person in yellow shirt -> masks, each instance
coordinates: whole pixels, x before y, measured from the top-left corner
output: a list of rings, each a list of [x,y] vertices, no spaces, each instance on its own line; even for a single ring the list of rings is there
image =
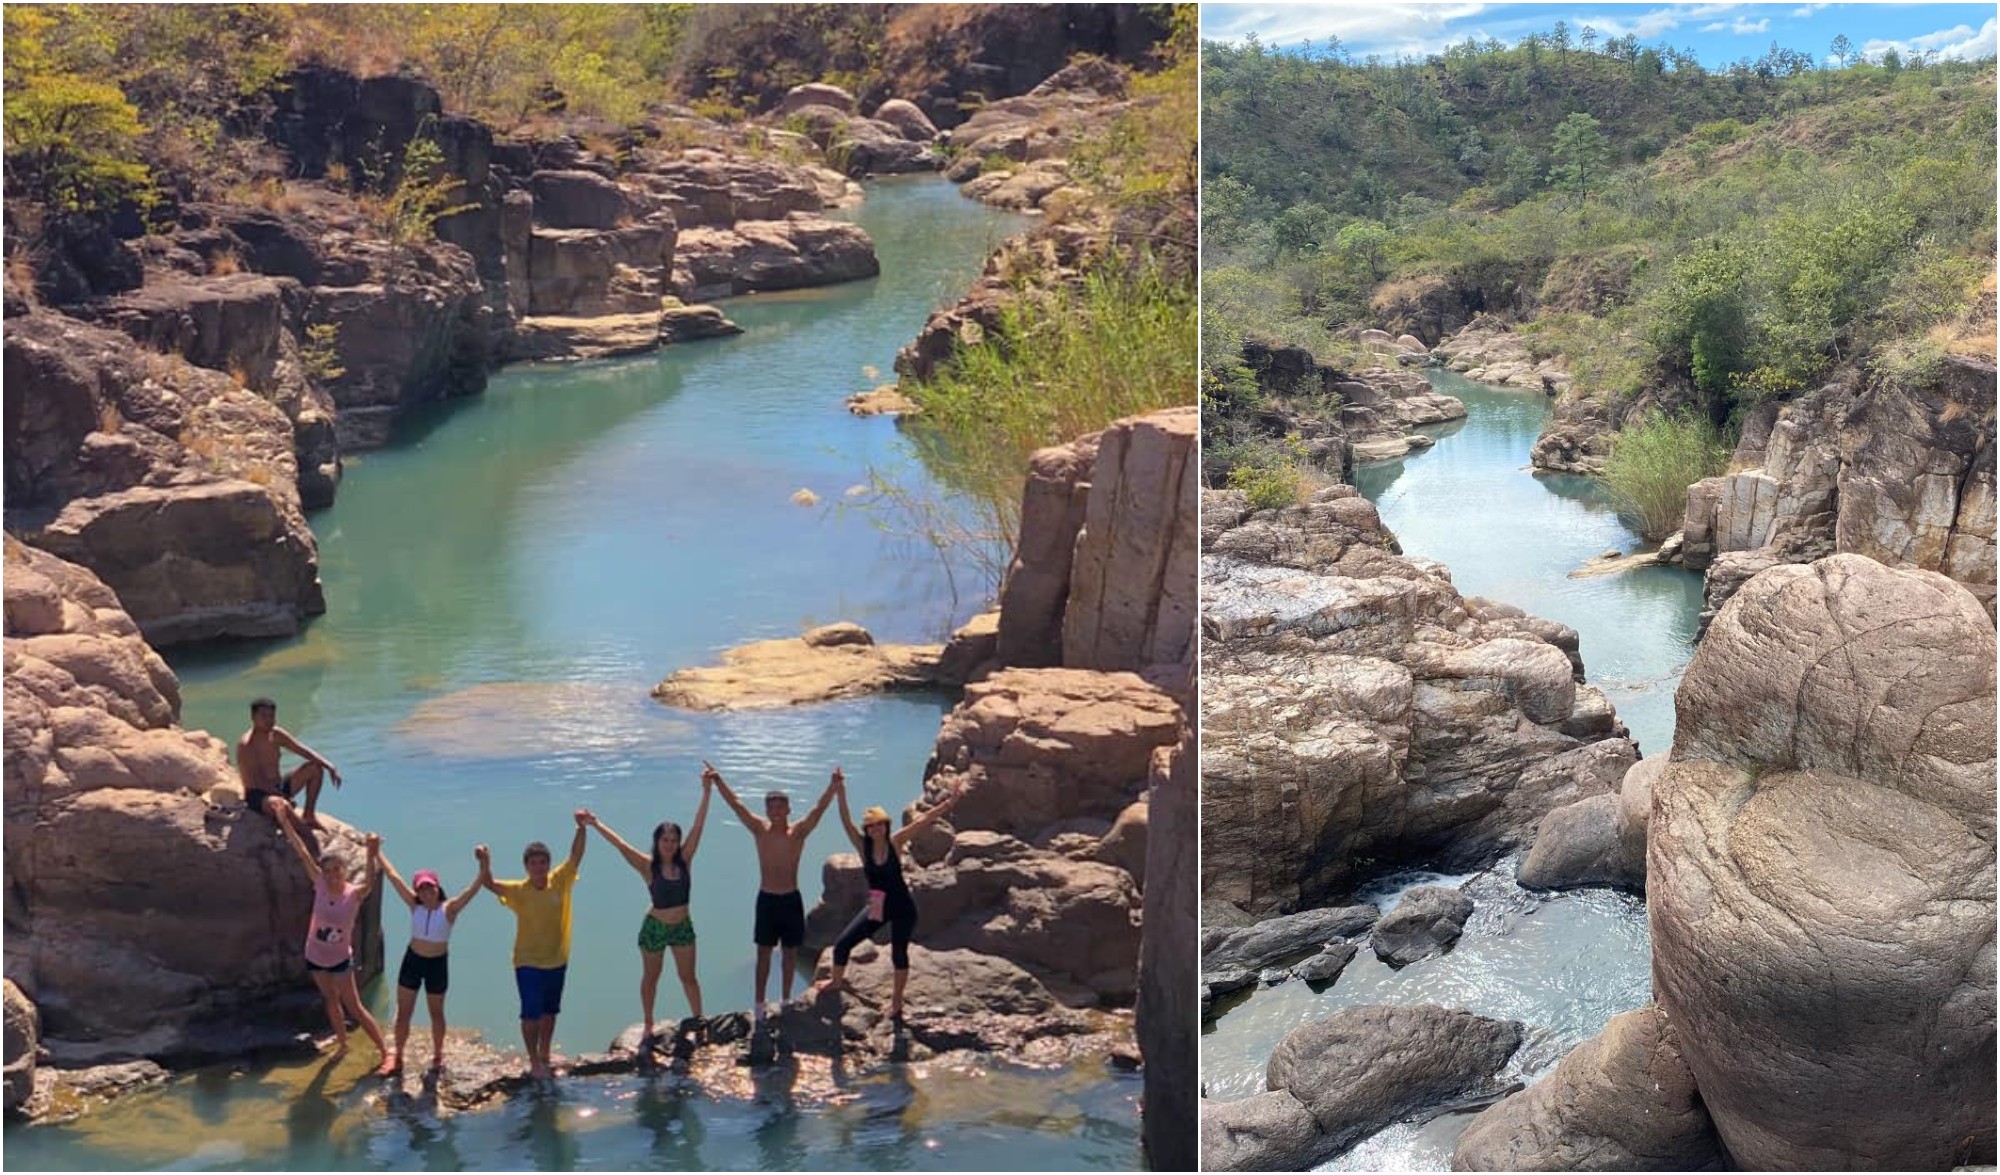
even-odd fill
[[[540,841],[528,844],[523,855],[526,879],[497,881],[492,876],[488,846],[481,844],[474,850],[480,867],[479,882],[516,916],[517,926],[513,956],[520,1006],[521,1034],[529,1056],[529,1077],[543,1079],[555,1077],[550,1052],[564,984],[570,944],[571,898],[587,839],[587,830],[597,819],[585,808],[573,813],[577,826],[568,858],[552,871],[550,849]]]

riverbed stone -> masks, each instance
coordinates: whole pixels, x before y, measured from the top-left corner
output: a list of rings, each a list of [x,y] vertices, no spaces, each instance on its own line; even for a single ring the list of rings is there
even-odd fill
[[[1600,1034],[1571,1051],[1550,1075],[1482,1112],[1467,1127],[1453,1155],[1452,1169],[1466,1171],[1696,1171],[1725,1169],[1726,1156],[1681,1051],[1673,1024],[1658,1007],[1650,1005],[1612,1018]]]
[[[1402,1006],[1370,1005],[1345,1009],[1294,1029],[1277,1045],[1266,1067],[1266,1089],[1287,1092],[1305,1108],[1317,1127],[1317,1135],[1305,1144],[1305,1166],[1323,1161],[1366,1135],[1440,1105],[1494,1091],[1496,1076],[1523,1042],[1524,1028],[1519,1022],[1495,1020],[1432,1004]]]
[[[4,1070],[0,1072],[0,1090],[4,1091],[4,1110],[8,1115],[17,1112],[34,1092],[37,1051],[39,1044],[36,1011],[33,1004],[10,978],[4,985],[4,1019]]]
[[[878,645],[862,626],[846,622],[812,629],[800,637],[754,642],[725,651],[718,666],[681,669],[659,682],[652,695],[666,705],[690,710],[732,710],[766,708],[813,703],[895,690],[931,688],[937,685],[936,668],[943,646]]]
[[[1334,942],[1328,944],[1317,954],[1296,965],[1291,972],[1294,977],[1313,984],[1324,984],[1333,982],[1358,953],[1358,948],[1355,944],[1346,942]]]
[[[1472,899],[1457,889],[1437,886],[1419,886],[1406,891],[1399,903],[1375,925],[1369,942],[1376,955],[1391,966],[1401,967],[1450,950],[1460,936],[1474,905]]]
[[[1205,982],[1212,973],[1223,973],[1247,968],[1255,971],[1276,962],[1319,951],[1335,939],[1357,936],[1368,931],[1380,915],[1374,905],[1357,905],[1314,910],[1262,920],[1247,928],[1235,929],[1205,924],[1202,929],[1202,968]]]

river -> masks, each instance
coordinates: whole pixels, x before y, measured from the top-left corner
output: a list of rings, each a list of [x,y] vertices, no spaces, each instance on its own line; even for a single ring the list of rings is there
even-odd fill
[[[1701,576],[1674,567],[1648,568],[1574,580],[1567,573],[1611,548],[1629,553],[1644,547],[1590,478],[1531,473],[1528,454],[1550,410],[1545,395],[1476,384],[1448,371],[1431,370],[1432,385],[1466,403],[1466,419],[1422,430],[1439,442],[1406,458],[1356,467],[1353,479],[1409,553],[1445,562],[1459,591],[1511,604],[1577,629],[1588,680],[1605,691],[1645,753],[1665,752],[1672,744],[1674,691],[1692,653],[1701,601]],[[1348,1006],[1431,1002],[1525,1023],[1528,1037],[1504,1076],[1532,1083],[1613,1016],[1650,1000],[1650,947],[1643,901],[1608,889],[1537,895],[1512,884],[1517,858],[1508,858],[1482,874],[1402,873],[1376,878],[1352,895],[1388,911],[1412,884],[1463,885],[1476,904],[1459,943],[1445,955],[1393,970],[1364,948],[1337,980],[1318,993],[1299,981],[1256,990],[1224,1010],[1202,1036],[1202,1076],[1206,1096],[1231,1100],[1263,1091],[1264,1065],[1277,1042],[1295,1026]],[[1462,1113],[1391,1126],[1329,1161],[1322,1170],[1449,1170],[1452,1151],[1472,1114]]]
[[[836,620],[857,620],[885,641],[936,640],[983,603],[970,562],[951,568],[852,505],[847,493],[877,472],[918,489],[931,484],[887,418],[854,419],[842,399],[892,378],[892,359],[934,309],[966,288],[993,246],[1024,223],[929,177],[875,182],[851,216],[875,238],[883,275],[865,282],[730,301],[726,310],[748,333],[622,361],[508,369],[482,395],[418,412],[389,447],[351,460],[336,505],[314,517],[329,610],[292,640],[174,652],[187,725],[235,739],[257,694],[277,699],[281,724],[340,766],[346,783],[321,801],[330,814],[380,834],[400,869],[436,868],[452,888],[472,879],[474,843],[491,844],[498,874],[518,876],[521,846],[538,838],[565,852],[581,805],[641,846],[658,820],[692,821],[705,757],[748,797],[787,787],[801,816],[840,763],[855,804],[899,808],[917,795],[945,701],[909,695],[726,716],[669,712],[647,690],[673,669],[712,662],[723,648]],[[7,1129],[10,1167],[497,1168],[1135,1167],[1138,1082],[1090,1065],[1064,1072],[938,1064],[865,1082],[844,1099],[795,1107],[784,1091],[740,1098],[625,1079],[580,1081],[558,1096],[445,1119],[382,1099],[352,1061],[322,1077],[318,1063],[191,1075],[65,1126]],[[642,880],[593,834],[576,893],[571,966],[556,1050],[597,1051],[639,1017],[637,931],[648,902]],[[691,873],[706,1012],[749,1007],[755,864],[748,837],[718,799]],[[483,895],[463,915],[453,942],[452,1022],[517,1046],[509,915]],[[811,902],[821,860],[847,846],[832,815],[807,844],[801,880]],[[383,913],[392,971],[409,926],[392,894]],[[670,967],[657,1004],[665,1023],[687,1013]],[[394,988],[378,983],[370,1001],[382,1015]]]

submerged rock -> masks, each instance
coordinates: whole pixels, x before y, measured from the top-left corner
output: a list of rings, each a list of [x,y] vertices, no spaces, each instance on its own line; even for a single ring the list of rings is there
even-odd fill
[[[1994,982],[1994,628],[1977,597],[1936,572],[1892,570],[1858,555],[1837,555],[1812,564],[1777,567],[1751,578],[1717,616],[1680,686],[1674,757],[1653,782],[1647,882],[1656,992],[1731,1158],[1741,1168],[1939,1168],[1993,1160],[1995,1132]]]
[[[1257,970],[1277,962],[1319,952],[1335,940],[1358,936],[1370,930],[1380,915],[1373,904],[1315,910],[1266,919],[1240,930],[1204,924],[1202,931],[1202,966],[1204,982],[1208,982],[1210,974],[1246,969]]]

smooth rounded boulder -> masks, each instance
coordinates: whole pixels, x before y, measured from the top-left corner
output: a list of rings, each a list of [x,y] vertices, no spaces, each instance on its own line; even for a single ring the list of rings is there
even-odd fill
[[[1365,1136],[1431,1108],[1494,1092],[1493,1080],[1523,1042],[1524,1028],[1518,1021],[1501,1021],[1431,1004],[1403,1006],[1369,1005],[1345,1009],[1294,1029],[1278,1043],[1266,1066],[1267,1089],[1287,1092],[1308,1110],[1320,1130],[1308,1162],[1319,1162]]]
[[[1752,578],[1718,614],[1682,683],[1673,760],[1654,782],[1647,879],[1657,1001],[1676,1027],[1689,1067],[1735,1165],[1747,1169],[1924,1169],[1993,1162],[1995,1130],[1994,629],[1977,597],[1947,578],[1841,554],[1812,564],[1775,567]]]
[[[1573,1049],[1548,1076],[1480,1113],[1466,1129],[1453,1156],[1454,1171],[1687,1171],[1721,1169],[1721,1147],[1683,1057],[1672,1024],[1656,1006],[1649,1006],[1614,1017],[1599,1035]]]

